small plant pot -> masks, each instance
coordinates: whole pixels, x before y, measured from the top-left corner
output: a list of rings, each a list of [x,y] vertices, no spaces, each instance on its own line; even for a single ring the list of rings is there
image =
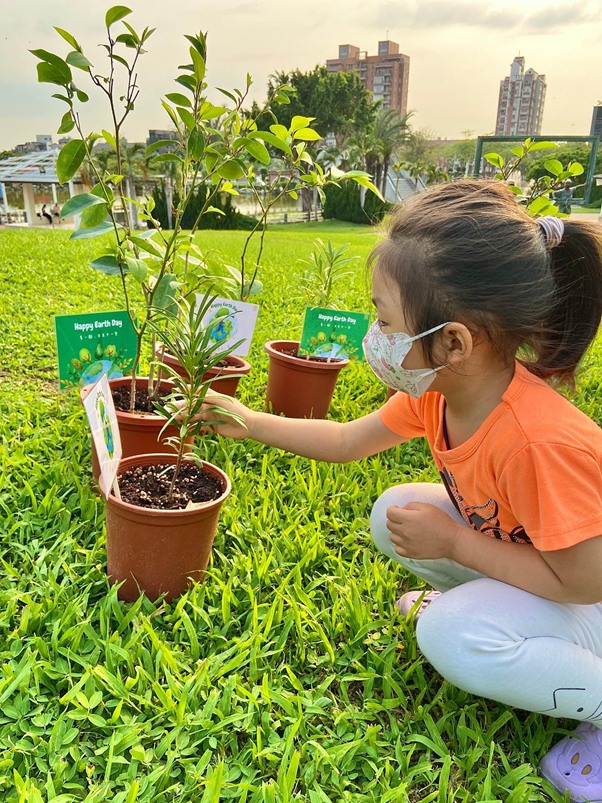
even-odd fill
[[[266,407],[269,412],[293,418],[326,418],[334,391],[339,372],[349,364],[349,359],[331,361],[315,360],[294,356],[299,346],[299,341],[268,341],[264,347],[269,356],[268,379],[266,397]]]
[[[217,392],[226,395],[234,397],[236,394],[239,382],[242,376],[248,375],[251,370],[251,365],[245,360],[240,357],[232,355],[228,355],[222,360],[228,364],[224,366],[216,366],[208,371],[204,375],[203,379],[215,378],[210,387]],[[168,352],[164,352],[161,359],[163,363],[169,366],[181,376],[187,378],[187,373],[177,358]]]
[[[173,454],[173,449],[165,440],[171,437],[177,437],[179,433],[176,427],[170,426],[160,435],[165,422],[165,417],[152,413],[130,413],[117,410],[116,414],[119,428],[123,458],[141,454],[158,453]],[[98,480],[100,469],[95,447],[92,441],[92,472],[94,479]],[[109,385],[112,390],[131,383],[131,377],[124,377],[110,380]],[[148,382],[147,378],[136,378],[136,389],[146,389]],[[89,387],[83,387],[80,392],[80,397],[83,401],[89,391]],[[171,383],[166,380],[160,385],[167,389],[171,388]]]
[[[107,557],[107,570],[111,583],[123,583],[118,592],[119,598],[127,602],[137,600],[142,592],[153,601],[164,595],[169,601],[183,594],[195,582],[202,582],[210,556],[221,508],[231,490],[230,480],[222,470],[212,464],[203,462],[203,469],[218,479],[222,487],[222,495],[217,499],[180,510],[164,510],[140,507],[115,498],[112,494],[108,497],[106,507]],[[120,462],[118,474],[131,467],[176,462],[176,455],[148,454],[126,458]]]

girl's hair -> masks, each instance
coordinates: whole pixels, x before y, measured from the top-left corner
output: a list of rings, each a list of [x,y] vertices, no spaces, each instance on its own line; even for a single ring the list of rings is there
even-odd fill
[[[546,379],[554,378],[572,384],[579,361],[597,333],[602,314],[602,238],[596,224],[564,220],[565,231],[559,246],[548,248],[541,226],[517,203],[516,196],[503,182],[467,179],[438,185],[406,203],[391,219],[387,238],[375,247],[369,259],[370,266],[375,266],[399,286],[401,306],[414,335],[444,322],[456,320],[465,323],[476,337],[484,335],[509,363],[519,350],[526,355],[522,362],[533,374]],[[421,343],[425,357],[432,365],[437,333],[422,338]]]

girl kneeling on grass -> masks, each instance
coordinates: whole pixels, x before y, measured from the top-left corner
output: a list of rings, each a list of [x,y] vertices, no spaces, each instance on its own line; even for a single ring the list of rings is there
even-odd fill
[[[602,801],[602,429],[547,384],[550,379],[571,383],[581,357],[596,336],[602,313],[602,239],[595,225],[551,218],[531,219],[518,205],[513,194],[500,182],[466,180],[440,185],[405,205],[393,218],[388,236],[372,253],[374,301],[378,317],[364,341],[366,358],[378,377],[399,391],[379,410],[352,422],[288,419],[249,410],[234,399],[229,404],[245,423],[226,421],[215,429],[223,435],[250,438],[317,460],[344,462],[366,457],[416,437],[427,437],[442,483],[411,483],[388,489],[376,502],[370,520],[377,547],[437,590],[428,594],[410,591],[397,602],[402,612],[421,613],[416,632],[421,650],[442,676],[466,691],[523,709],[582,721],[573,735],[562,739],[541,761],[542,774],[574,801]]]

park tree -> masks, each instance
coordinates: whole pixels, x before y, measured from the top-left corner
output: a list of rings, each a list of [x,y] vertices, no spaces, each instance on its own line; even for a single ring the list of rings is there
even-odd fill
[[[334,134],[339,148],[352,137],[370,127],[375,117],[375,105],[372,101],[370,93],[364,88],[358,75],[353,72],[329,73],[325,66],[318,66],[309,72],[303,72],[297,69],[290,72],[278,72],[271,76],[268,83],[268,94],[269,108],[284,126],[289,126],[294,116],[300,115],[313,117],[312,126],[323,136]],[[280,102],[278,88],[283,85],[290,86],[294,90],[289,96],[290,103]],[[259,118],[258,125],[269,125],[272,120]],[[265,114],[269,119],[269,111]]]

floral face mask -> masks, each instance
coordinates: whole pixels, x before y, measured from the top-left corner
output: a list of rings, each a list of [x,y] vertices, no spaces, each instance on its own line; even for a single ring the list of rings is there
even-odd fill
[[[373,322],[363,341],[364,354],[368,363],[378,378],[388,386],[396,390],[405,392],[415,398],[421,396],[430,386],[434,380],[438,371],[442,370],[446,365],[435,368],[417,369],[407,369],[402,367],[402,363],[412,347],[413,342],[446,326],[447,322],[432,328],[413,337],[403,332],[388,334],[382,332],[377,322]]]

